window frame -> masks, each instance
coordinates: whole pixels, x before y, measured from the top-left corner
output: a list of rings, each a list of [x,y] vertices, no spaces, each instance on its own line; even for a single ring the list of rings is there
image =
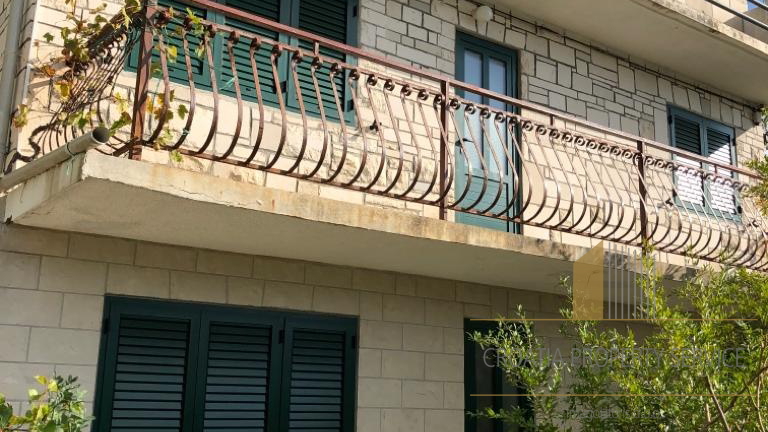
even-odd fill
[[[475,331],[489,331],[497,328],[498,324],[496,321],[476,321],[465,317],[463,330],[465,335],[464,346],[464,389],[465,411],[472,412],[477,409],[476,398],[471,396],[476,387],[474,350],[476,346],[475,342],[471,341],[467,335]],[[494,393],[500,393],[503,385],[504,378],[503,373],[499,368],[494,368]],[[476,432],[477,428],[477,421],[474,417],[467,415],[465,418],[465,432]],[[526,398],[520,398],[520,402],[524,409],[528,411],[529,418],[533,418],[534,414],[529,403],[526,402]],[[493,421],[493,432],[504,432],[504,423],[500,420]],[[502,396],[495,396],[493,400],[494,409],[499,409],[503,407]],[[516,386],[517,393],[526,395],[527,391],[521,386]]]
[[[709,147],[707,131],[709,129],[728,135],[730,139],[729,147],[730,165],[737,166],[736,136],[735,128],[674,105],[668,105],[669,142],[672,147],[678,148],[676,137],[676,117],[682,118],[699,126],[699,150],[696,154],[702,158],[709,159]],[[687,211],[737,223],[741,223],[741,204],[738,196],[734,193],[734,201],[735,213],[730,213],[712,208],[712,196],[709,184],[702,182],[702,196],[705,201],[704,205],[682,200],[677,192],[674,197],[675,205]],[[673,180],[676,188],[678,184],[678,175],[675,170]],[[701,169],[707,170],[710,164],[702,163]],[[739,175],[733,172],[730,176],[736,181]],[[672,161],[676,160],[681,157],[673,154]]]
[[[342,422],[344,432],[352,432],[356,429],[359,317],[299,311],[286,311],[267,308],[216,304],[136,297],[105,295],[104,303],[93,411],[98,416],[93,423],[94,432],[110,430],[111,415],[99,415],[105,410],[112,410],[111,402],[114,396],[115,377],[119,330],[119,319],[124,315],[163,319],[189,321],[186,368],[180,432],[196,432],[204,429],[200,413],[204,412],[202,404],[206,389],[208,343],[210,323],[216,321],[228,323],[257,324],[272,323],[273,338],[270,347],[270,378],[268,384],[270,399],[265,408],[268,418],[263,430],[279,431],[287,427],[290,384],[291,358],[290,329],[299,328],[297,324],[306,323],[303,329],[344,331],[345,339],[342,399]]]
[[[482,78],[484,85],[489,80],[488,59],[492,58],[501,61],[510,68],[506,77],[507,96],[517,99],[519,92],[521,79],[520,68],[520,56],[518,50],[462,31],[457,31],[455,46],[455,76],[457,80],[464,81],[466,76],[464,61],[464,54],[468,49],[476,51],[483,55],[483,65]],[[487,224],[483,224],[484,218],[494,222],[493,218],[478,216],[460,212],[456,216],[457,222],[478,226],[488,227]],[[505,232],[517,234],[523,233],[521,224],[507,221]],[[520,158],[517,151],[512,143],[507,143],[515,160],[516,169],[519,174],[522,168]],[[507,172],[505,177],[508,177],[506,195],[510,195],[513,178],[511,173]],[[510,104],[505,104],[505,112],[519,113],[519,108]],[[508,213],[519,213],[520,205],[520,199],[509,209]],[[467,92],[462,89],[456,89],[457,96],[464,98]],[[482,96],[481,104],[489,105],[490,98]],[[521,137],[519,128],[516,128],[516,138],[519,143]],[[458,187],[459,176],[454,181]],[[458,167],[459,161],[463,159],[456,158]],[[453,147],[458,147],[455,143]]]

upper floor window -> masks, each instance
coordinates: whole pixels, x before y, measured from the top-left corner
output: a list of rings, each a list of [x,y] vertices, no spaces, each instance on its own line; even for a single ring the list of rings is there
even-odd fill
[[[278,106],[278,87],[288,108],[299,110],[297,93],[300,93],[306,111],[311,114],[319,115],[319,103],[311,70],[313,43],[309,41],[299,40],[256,25],[245,19],[232,17],[198,7],[183,0],[159,0],[158,5],[165,8],[172,8],[182,14],[191,12],[207,21],[301,48],[307,55],[297,67],[297,86],[290,71],[290,54],[284,53],[278,61],[276,82],[270,55],[273,46],[264,43],[254,56],[260,88],[264,102],[272,106]],[[199,55],[200,38],[191,34],[187,36],[190,58],[186,59],[183,40],[177,31],[183,18],[178,18],[167,25],[164,40],[165,44],[175,47],[178,54],[176,62],[167,64],[171,80],[180,83],[188,83],[189,77],[186,61],[190,61],[195,88],[211,91],[214,78],[219,93],[234,97],[236,93],[232,65],[233,60],[242,98],[247,101],[258,101],[253,65],[250,58],[251,40],[243,38],[234,45],[231,56],[224,33],[220,33],[209,43],[214,74],[212,78],[206,55]],[[357,44],[357,0],[217,0],[221,4],[303,30],[342,43],[353,45]],[[339,119],[333,85],[345,112],[349,109],[351,97],[348,93],[345,76],[338,74],[332,81],[329,75],[331,63],[325,63],[316,71],[317,84],[326,117]],[[319,53],[330,59],[346,62],[350,61],[344,53],[322,46]],[[138,64],[138,48],[130,56],[129,69],[135,70]],[[157,62],[160,52],[155,48],[153,55]]]
[[[681,169],[677,170],[675,176],[677,199],[680,205],[695,212],[705,212],[716,217],[734,218],[738,212],[736,197],[731,187],[717,182],[705,181],[700,174],[708,172],[715,172],[722,176],[733,176],[732,172],[722,165],[733,165],[735,161],[735,137],[733,128],[677,108],[670,108],[670,115],[672,146],[704,157],[707,162],[679,156],[674,159],[680,164],[702,170],[697,174],[686,173]]]

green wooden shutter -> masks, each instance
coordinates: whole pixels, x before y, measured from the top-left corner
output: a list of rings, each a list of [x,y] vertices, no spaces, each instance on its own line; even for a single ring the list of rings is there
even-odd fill
[[[253,76],[253,69],[250,54],[251,39],[242,38],[233,48],[238,79],[241,89],[242,99],[250,101],[257,101],[256,89]],[[264,44],[255,54],[259,76],[259,81],[263,99],[268,104],[273,106],[277,105],[276,86],[280,84],[274,82],[270,53],[272,49],[272,45]],[[279,22],[281,14],[281,0],[260,0],[255,2],[250,0],[226,0],[226,5]],[[223,46],[219,68],[221,72],[221,81],[220,85],[222,93],[233,97],[236,96],[227,41],[223,41]],[[237,19],[224,17],[225,24],[233,28],[262,36],[277,42],[279,36],[277,32],[271,31]]]
[[[240,430],[257,431],[329,431],[350,432],[354,430],[356,355],[354,348],[356,320],[352,318],[332,318],[249,309],[107,297],[105,310],[107,318],[102,347],[96,413],[96,431],[143,432],[208,432]]]
[[[354,349],[356,325],[354,319],[339,319],[287,318],[284,360],[286,369],[283,374],[283,402],[281,406],[283,421],[282,430],[299,431],[353,431],[354,427],[356,355]]]
[[[352,14],[353,2],[349,0],[298,0],[299,4],[298,15],[298,28],[343,43],[350,43],[350,30],[354,25],[349,22],[349,18]],[[320,115],[318,99],[311,73],[313,46],[311,42],[300,40],[298,46],[308,54],[297,69],[297,75],[305,108],[309,114]],[[327,118],[337,120],[339,117],[330,76],[330,64],[326,63],[315,72],[317,78],[321,101]],[[346,78],[341,74],[334,77],[339,100],[342,104],[342,111],[347,111]],[[320,55],[343,62],[347,60],[344,53],[325,47],[320,47]]]
[[[673,136],[674,146],[681,149],[695,154],[702,155],[703,149],[702,124],[698,119],[694,118],[686,113],[675,113],[673,116]],[[704,201],[704,196],[703,183],[701,177],[695,174],[684,173],[679,169],[676,174],[676,186],[679,199],[686,205],[693,205],[692,209],[699,211],[703,209]],[[691,159],[680,156],[675,158],[679,164],[697,168],[701,168],[701,163]]]
[[[174,82],[184,84],[188,83],[188,76],[185,53],[182,39],[177,32],[183,20],[182,16],[186,16],[188,8],[197,16],[206,19],[208,14],[206,10],[192,6],[178,0],[159,0],[158,5],[165,8],[173,8],[178,16],[167,25],[163,33],[163,40],[167,46],[176,48],[178,55],[175,62],[168,61],[168,68],[169,78]],[[190,53],[189,59],[196,87],[206,91],[211,89],[209,69],[204,56],[200,57],[195,54],[195,49],[202,44],[202,38],[189,33],[187,37]],[[138,67],[140,47],[138,43],[128,58],[127,70],[136,71]],[[156,37],[155,48],[152,53],[152,62],[159,65],[160,59],[160,52],[158,48],[158,42]],[[156,73],[155,78],[161,78]]]
[[[196,318],[182,310],[172,309],[168,311],[158,308],[156,303],[118,300],[110,309],[102,363],[103,367],[97,421],[101,431],[139,432],[162,431],[172,432],[186,430],[192,422],[189,416],[192,401],[188,397],[193,381],[191,369],[195,362],[194,341],[197,337]]]
[[[272,315],[266,312],[204,312],[203,326],[207,339],[201,346],[207,353],[200,358],[205,363],[200,369],[206,372],[200,379],[205,383],[201,402],[198,406],[203,415],[202,431],[229,431],[239,429],[254,431],[275,430],[278,420],[275,410],[279,400],[273,400],[273,392],[279,391],[280,359],[276,347],[281,320],[269,319]]]

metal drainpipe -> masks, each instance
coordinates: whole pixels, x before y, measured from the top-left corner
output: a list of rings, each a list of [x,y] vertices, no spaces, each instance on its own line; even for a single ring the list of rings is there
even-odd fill
[[[4,54],[2,75],[0,78],[0,167],[4,167],[5,159],[8,153],[10,146],[10,133],[11,114],[15,100],[14,93],[15,93],[16,75],[19,58],[19,43],[21,35],[21,28],[24,15],[24,7],[27,2],[19,0],[13,0],[10,4],[8,23],[6,30],[6,43],[4,49]],[[4,170],[0,169],[0,173]]]

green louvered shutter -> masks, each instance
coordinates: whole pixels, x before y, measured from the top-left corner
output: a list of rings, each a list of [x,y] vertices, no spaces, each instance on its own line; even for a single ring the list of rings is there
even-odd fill
[[[240,430],[257,431],[274,431],[279,420],[276,414],[277,402],[273,397],[280,384],[280,357],[275,348],[282,320],[267,318],[272,315],[268,313],[239,313],[230,311],[207,314],[203,321],[203,329],[207,328],[207,341],[200,347],[207,352],[200,357],[205,363],[200,369],[205,371],[201,379],[204,383],[202,398],[202,406],[198,405],[203,414],[202,430],[207,432]],[[234,316],[240,318],[236,323]]]
[[[708,159],[721,164],[733,165],[732,152],[733,133],[731,129],[710,122],[706,127],[707,155]],[[732,188],[716,182],[709,182],[709,204],[715,212],[717,216],[723,215],[725,216],[732,215],[737,213],[737,206],[734,192]],[[718,174],[725,176],[731,176],[733,173],[728,170],[719,170]]]
[[[238,80],[240,85],[242,98],[248,101],[257,101],[257,96],[250,53],[251,39],[243,38],[233,48]],[[274,81],[270,54],[272,49],[272,45],[264,44],[256,53],[256,60],[260,86],[263,98],[266,103],[273,106],[277,104],[276,91],[276,85]],[[275,21],[279,21],[281,13],[281,0],[226,0],[226,5]],[[220,86],[222,93],[234,97],[236,96],[230,58],[227,42],[224,39],[221,57],[222,61],[219,67],[221,79]],[[278,33],[229,17],[224,17],[225,24],[233,28],[262,36],[274,41],[278,40]]]
[[[683,150],[696,154],[701,155],[703,139],[701,122],[682,113],[677,113],[673,115],[673,132],[674,146]],[[688,205],[694,205],[696,210],[701,210],[704,203],[704,196],[703,183],[701,177],[697,175],[682,172],[682,170],[678,170],[676,174],[676,186],[679,199]],[[701,168],[701,163],[681,156],[676,158],[676,162],[686,166]]]
[[[177,32],[189,9],[198,17],[207,19],[207,12],[203,9],[189,5],[179,0],[158,0],[158,6],[165,8],[173,8],[177,17],[167,25],[163,34],[164,44],[177,50],[177,57],[175,62],[168,61],[168,68],[169,78],[174,82],[184,84],[189,81],[188,76],[185,53],[182,39]],[[205,90],[211,90],[210,73],[205,56],[197,56],[196,51],[202,43],[202,38],[189,33],[187,37],[190,54],[189,58],[196,87]],[[138,42],[129,57],[127,69],[131,71],[136,71],[138,67],[140,46]],[[155,48],[152,54],[152,60],[153,64],[159,65],[160,57],[159,45],[156,37],[154,42]],[[154,75],[155,79],[161,77],[159,72]]]
[[[349,20],[353,13],[354,2],[350,0],[297,0],[299,5],[298,14],[298,28],[342,43],[351,43],[350,26]],[[320,113],[317,95],[311,73],[311,55],[313,51],[313,44],[307,41],[299,41],[299,46],[308,54],[297,69],[297,74],[304,104],[308,113],[316,115]],[[333,88],[330,76],[330,64],[326,63],[315,72],[317,79],[326,118],[337,120],[339,119]],[[341,74],[334,78],[339,100],[342,104],[342,111],[348,110],[345,77]],[[322,46],[319,53],[328,58],[343,62],[347,60],[345,54]]]
[[[288,318],[286,328],[283,381],[282,426],[281,430],[297,431],[350,432],[354,430],[355,386],[356,355],[355,350],[355,333],[356,325],[353,319],[334,319]]]
[[[121,302],[113,306],[109,317],[102,381],[98,421],[99,431],[130,432],[169,432],[187,430],[190,426],[191,399],[187,398],[193,381],[190,369],[196,360],[189,345],[197,336],[195,317],[182,312],[157,310],[155,302],[144,302],[141,307],[132,301]]]

